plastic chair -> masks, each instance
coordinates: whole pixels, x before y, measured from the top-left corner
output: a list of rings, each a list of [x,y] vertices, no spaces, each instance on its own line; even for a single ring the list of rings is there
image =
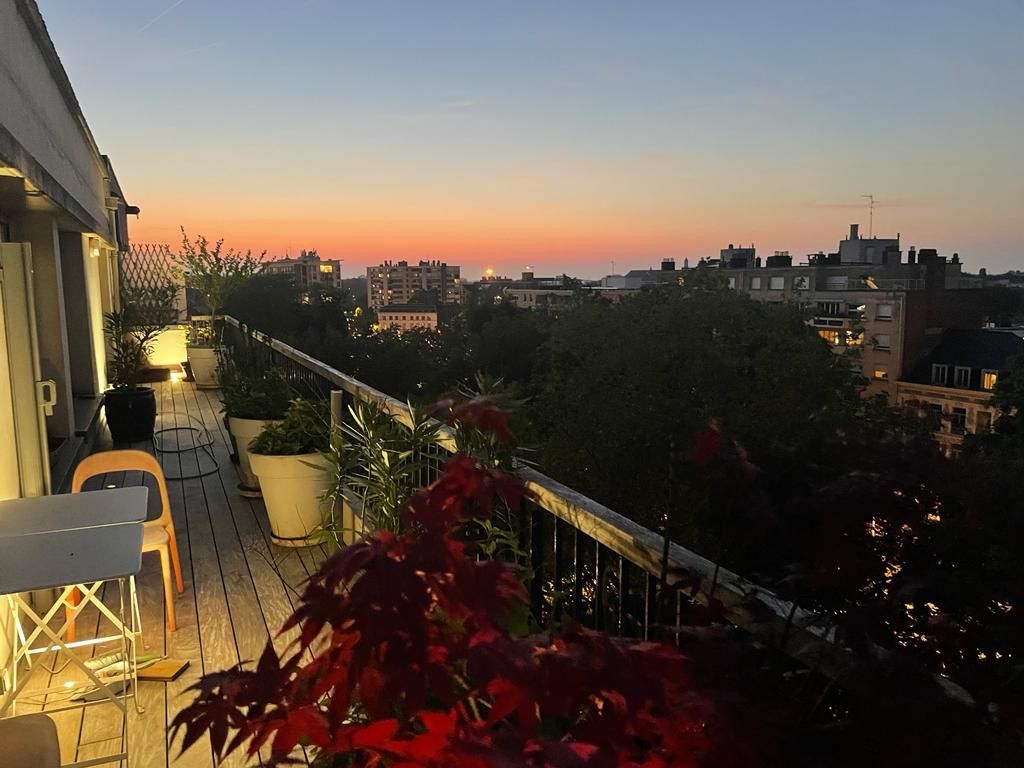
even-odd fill
[[[53,720],[45,714],[28,714],[19,716],[0,719],[0,744],[4,745],[1,765],[7,768],[60,768],[61,763],[57,729]]]
[[[94,476],[123,471],[141,471],[154,476],[159,491],[162,509],[159,518],[146,522],[144,528],[142,553],[157,551],[160,555],[168,630],[177,631],[171,575],[172,565],[178,594],[183,592],[184,588],[178,549],[165,477],[159,462],[150,454],[142,451],[125,449],[108,451],[92,454],[81,461],[74,472],[72,483],[72,493],[81,492],[85,481]],[[69,626],[69,638],[74,639],[74,623]]]

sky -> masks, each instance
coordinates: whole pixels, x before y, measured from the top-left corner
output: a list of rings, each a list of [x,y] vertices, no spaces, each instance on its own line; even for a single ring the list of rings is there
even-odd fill
[[[512,276],[525,269],[590,277],[657,265],[662,257],[696,260],[732,243],[755,244],[759,254],[834,251],[853,221],[868,229],[867,193],[875,195],[874,233],[962,257],[968,270],[1024,268],[1024,0],[750,2],[425,0],[37,0],[101,150],[110,155],[123,189],[142,214],[129,225],[133,241],[178,244],[182,230],[274,256],[314,248],[324,257],[341,258],[346,277],[384,259],[443,259],[475,278],[486,266]]]

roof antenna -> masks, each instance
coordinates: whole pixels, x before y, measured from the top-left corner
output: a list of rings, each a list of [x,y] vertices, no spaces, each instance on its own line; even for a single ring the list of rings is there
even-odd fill
[[[875,204],[875,202],[873,194],[864,194],[860,197],[869,199],[869,238],[873,238],[873,211]]]

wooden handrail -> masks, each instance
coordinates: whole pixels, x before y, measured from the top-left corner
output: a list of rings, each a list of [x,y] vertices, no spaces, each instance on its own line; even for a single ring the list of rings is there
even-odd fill
[[[816,615],[799,607],[735,573],[676,543],[669,543],[667,581],[669,586],[691,587],[685,591],[691,599],[706,605],[713,599],[720,602],[723,619],[854,691],[863,688],[854,659],[834,641],[834,631],[822,625]],[[660,578],[664,552],[664,536],[651,530],[532,468],[520,467],[516,472],[524,482],[533,502],[654,577]],[[375,404],[402,424],[410,426],[408,405],[262,332],[244,328],[236,318],[226,315],[225,320],[284,357],[330,382],[360,401]],[[970,693],[951,681],[935,676],[949,696],[965,702],[971,701]],[[454,430],[438,421],[439,445],[449,452],[456,451]]]

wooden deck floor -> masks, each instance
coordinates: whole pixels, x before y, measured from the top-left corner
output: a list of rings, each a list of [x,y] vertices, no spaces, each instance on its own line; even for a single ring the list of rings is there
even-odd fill
[[[190,698],[182,692],[202,674],[257,659],[269,637],[280,650],[291,638],[276,635],[292,608],[296,589],[327,555],[326,548],[284,549],[272,546],[263,502],[244,499],[237,493],[238,469],[230,460],[229,438],[220,417],[218,392],[197,390],[189,383],[154,384],[158,398],[158,429],[180,427],[157,436],[157,443],[135,446],[156,453],[166,473],[186,588],[176,601],[178,631],[170,634],[166,629],[158,557],[147,553],[137,580],[143,627],[141,652],[191,660],[191,667],[174,683],[141,682],[137,694],[145,714],[130,714],[128,733],[130,766],[210,766],[213,762],[209,743],[205,740],[181,755],[179,745],[170,743],[169,724]],[[120,748],[121,714],[110,705],[54,714],[58,727],[64,764],[115,752]],[[44,688],[85,677],[79,670],[57,667],[51,673],[36,673],[29,687]],[[120,473],[96,483],[98,487],[137,485],[147,481],[143,473]],[[98,612],[92,611],[79,622],[79,636],[94,636],[99,626]],[[203,430],[212,438],[209,453],[194,450],[197,433],[192,427]],[[116,599],[116,587],[108,585],[107,604]],[[197,474],[197,470],[214,470],[201,478],[175,479]],[[237,755],[224,764],[235,766],[247,764]],[[102,655],[115,649],[97,647],[89,655]],[[159,498],[151,487],[150,504]],[[32,710],[19,705],[19,713]]]

